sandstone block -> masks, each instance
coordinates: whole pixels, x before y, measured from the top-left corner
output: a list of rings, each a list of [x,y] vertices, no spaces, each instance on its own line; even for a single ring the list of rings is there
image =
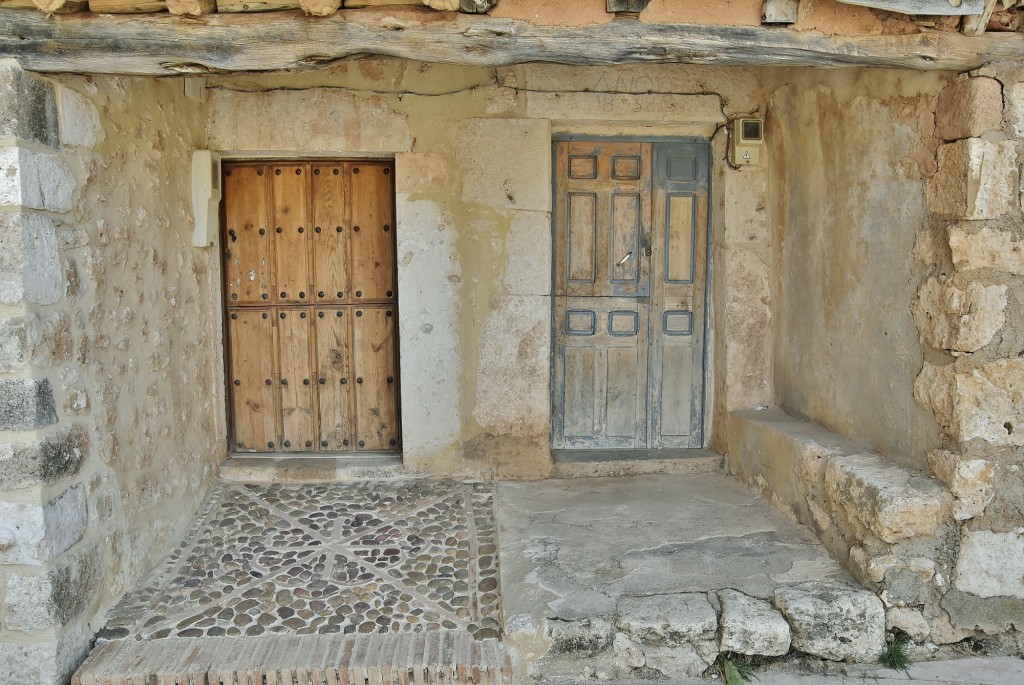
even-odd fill
[[[865,531],[888,543],[893,543],[913,537],[932,535],[941,521],[942,506],[941,487],[929,479],[916,475],[876,454],[858,454],[831,459],[825,470],[825,494],[832,510],[845,518],[858,534],[863,535]]]
[[[612,623],[605,619],[595,617],[569,621],[547,619],[546,624],[546,636],[553,641],[551,649],[554,652],[581,652],[592,655],[599,652],[612,643],[613,637]]]
[[[24,317],[5,317],[0,320],[0,373],[10,373],[23,368],[27,360],[28,352],[26,348],[28,344],[26,323]]]
[[[41,428],[57,421],[51,387],[47,379],[35,379],[9,378],[0,380],[0,430],[27,430]]]
[[[1003,94],[1000,82],[993,78],[962,75],[946,86],[940,94],[936,111],[936,131],[947,141],[980,136],[986,132],[997,130],[1001,127],[1003,112]]]
[[[499,208],[522,209],[549,212],[551,205],[550,169],[551,163],[550,131],[547,121],[514,119],[471,119],[463,122],[457,154],[462,173],[462,198],[465,203]]]
[[[880,657],[884,645],[885,613],[881,600],[869,591],[837,583],[811,582],[796,586],[779,588],[775,591],[774,603],[789,623],[792,631],[792,646],[809,654],[837,661],[874,662]]]
[[[953,510],[955,520],[965,520],[981,515],[994,496],[993,478],[994,470],[985,460],[976,459],[964,460],[958,455],[946,450],[937,449],[930,452],[928,456],[929,465],[934,475],[946,485],[955,498]]]
[[[35,644],[21,644],[8,641],[0,641],[0,682],[13,684],[18,683],[46,685],[58,685],[60,677],[56,667],[56,643],[50,640]]]
[[[941,606],[948,614],[954,628],[973,631],[978,630],[988,633],[999,633],[1014,629],[1020,630],[1024,624],[1024,599],[1011,596],[1000,596],[983,598],[954,589],[946,593],[940,602]]]
[[[1012,210],[1016,200],[1013,184],[1016,171],[1016,144],[1012,141],[992,142],[977,138],[970,138],[941,146],[938,152],[938,169],[927,184],[926,193],[928,208],[932,213],[946,218],[976,220],[997,218]]]
[[[0,205],[19,206],[61,213],[73,209],[73,197],[77,189],[77,182],[59,154],[39,152],[17,147],[0,148]]]
[[[59,259],[56,234],[53,222],[44,215],[24,212],[0,213],[0,304],[17,304],[24,300],[39,304],[53,304],[59,300],[63,292],[63,277]]]
[[[1024,138],[1024,82],[1017,82],[1006,85],[1004,89],[1005,119],[1010,126],[1015,136],[1019,138]]]
[[[933,348],[964,352],[974,352],[988,344],[1005,323],[1004,311],[1007,305],[1007,285],[985,286],[976,282],[969,282],[962,288],[952,283],[942,283],[934,277],[923,283],[912,306],[914,318],[923,340]]]
[[[47,434],[40,442],[26,443],[0,443],[0,490],[12,490],[39,484],[53,484],[78,473],[89,454],[90,440],[88,432],[83,426],[75,425]]]
[[[551,260],[550,217],[549,213],[531,212],[516,212],[511,221],[505,249],[507,258],[503,280],[503,285],[508,293],[514,295],[540,295],[547,296],[551,294]]]
[[[988,531],[963,531],[960,552],[954,576],[954,587],[963,592],[980,597],[1013,597],[1024,599],[1024,528],[1008,533],[999,533]]]
[[[678,593],[647,597],[626,597],[619,601],[616,628],[642,644],[660,644],[675,645],[715,640],[717,631],[717,614],[704,593]]]
[[[911,639],[920,642],[926,639],[932,630],[920,610],[904,607],[894,607],[889,608],[886,612],[886,630],[898,629],[909,635]]]
[[[56,94],[59,117],[60,140],[61,144],[93,148],[98,141],[104,135],[100,123],[99,113],[95,105],[82,94],[61,84],[57,88]]]
[[[87,525],[87,508],[83,484],[71,488],[58,497],[42,505],[35,504],[0,502],[0,518],[6,528],[14,533],[15,543],[7,549],[0,551],[0,562],[14,564],[37,566],[57,556],[81,540]]]
[[[16,63],[5,61],[0,66],[0,138],[14,138],[55,148],[57,144],[57,120],[53,89],[48,83],[28,75]]]
[[[791,641],[790,627],[781,613],[764,600],[753,598],[733,590],[718,591],[721,609],[720,651],[750,655],[781,656],[789,652]]]
[[[949,228],[949,244],[956,269],[963,271],[988,268],[1016,275],[1024,275],[1024,241],[1011,232],[987,227],[976,230],[968,224],[957,224]]]
[[[64,558],[54,567],[44,574],[30,576],[13,573],[8,574],[4,603],[5,625],[11,629],[30,631],[67,625],[93,603],[102,581],[102,568],[97,546],[90,549]]]
[[[950,433],[963,443],[977,437],[995,445],[1012,446],[1024,446],[1024,386],[1024,359],[999,359],[968,372],[960,372],[955,375],[952,396],[953,409]]]

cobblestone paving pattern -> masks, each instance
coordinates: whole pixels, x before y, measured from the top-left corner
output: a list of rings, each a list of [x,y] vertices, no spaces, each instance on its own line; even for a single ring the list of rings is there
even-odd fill
[[[274,634],[379,634],[452,629],[467,630],[475,639],[499,638],[500,616],[492,487],[487,484],[420,480],[373,483],[309,485],[220,485],[215,488],[196,525],[167,561],[152,574],[143,589],[125,596],[100,636],[104,639],[239,636]]]

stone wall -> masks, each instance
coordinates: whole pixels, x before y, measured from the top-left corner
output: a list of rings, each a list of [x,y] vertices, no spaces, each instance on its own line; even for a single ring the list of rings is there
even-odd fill
[[[1024,138],[1024,71],[990,68],[954,79],[941,93],[937,115],[938,166],[926,189],[930,219],[918,234],[916,256],[924,271],[912,309],[927,354],[914,388],[918,403],[932,412],[941,429],[942,443],[927,454],[931,470],[952,494],[955,526],[950,542],[955,562],[941,604],[958,630],[993,632],[1024,629],[1024,431],[1024,359],[1024,277],[1021,166]]]
[[[184,99],[180,81],[68,78],[44,81],[29,76],[10,63],[0,66],[0,312],[1,429],[0,460],[0,683],[65,683],[105,619],[105,611],[178,539],[212,480],[225,451],[220,350],[220,329],[213,252],[192,250],[188,175],[191,152],[206,136],[200,106]]]

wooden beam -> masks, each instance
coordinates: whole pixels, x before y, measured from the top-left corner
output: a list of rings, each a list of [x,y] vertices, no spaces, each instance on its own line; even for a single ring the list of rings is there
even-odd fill
[[[981,36],[986,30],[995,7],[997,0],[986,0],[983,11],[980,15],[964,17],[962,27],[963,34],[969,36]]]
[[[162,12],[167,9],[166,0],[88,0],[89,10],[94,13],[121,14],[136,14]]]
[[[319,67],[355,55],[380,55],[430,62],[490,67],[532,62],[574,64],[676,63],[835,67],[887,67],[926,70],[968,71],[997,60],[1021,65],[1024,60],[1024,35],[991,33],[972,39],[955,32],[924,32],[912,35],[840,37],[775,28],[649,24],[638,22],[614,22],[583,28],[539,26],[520,21],[394,8],[387,10],[352,10],[324,18],[305,17],[301,12],[278,13],[271,17],[249,14],[212,14],[184,22],[168,15],[100,16],[77,14],[48,17],[40,12],[0,10],[0,57],[14,58],[29,71],[159,75],[273,71]]]
[[[217,12],[222,13],[248,13],[275,12],[285,10],[299,9],[299,0],[216,0],[217,8]],[[267,20],[263,20],[266,26]]]
[[[956,0],[955,4],[949,0],[839,0],[839,2],[909,15],[975,15],[981,13],[985,0]]]

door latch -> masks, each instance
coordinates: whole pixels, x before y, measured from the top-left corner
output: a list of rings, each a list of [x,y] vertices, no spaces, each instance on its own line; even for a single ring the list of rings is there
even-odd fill
[[[620,267],[626,263],[630,259],[633,257],[633,251],[631,250],[617,262],[616,266]]]

